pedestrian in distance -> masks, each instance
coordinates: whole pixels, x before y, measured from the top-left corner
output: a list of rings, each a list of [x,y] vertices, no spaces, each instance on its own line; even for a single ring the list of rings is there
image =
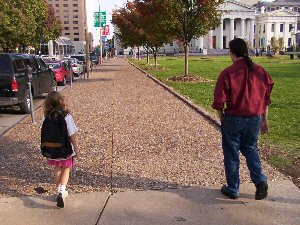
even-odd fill
[[[67,154],[65,158],[47,159],[47,165],[54,166],[54,171],[56,179],[57,196],[56,201],[57,199],[57,207],[62,208],[65,206],[65,200],[68,196],[67,186],[69,178],[70,171],[74,166],[74,158],[78,152],[78,147],[76,138],[76,134],[78,129],[69,110],[67,109],[64,97],[60,93],[56,91],[52,91],[47,95],[44,105],[44,115],[45,119],[43,123],[43,126],[47,117],[54,118],[62,118],[65,120],[66,132],[66,137],[70,137],[68,139],[71,151]],[[50,146],[54,143],[45,143],[46,147],[58,147],[56,146]],[[55,134],[59,131],[54,131]]]
[[[268,124],[268,106],[271,102],[271,94],[274,83],[268,73],[260,66],[252,62],[251,58],[249,57],[248,50],[246,43],[243,39],[237,38],[229,42],[230,54],[233,64],[229,67],[223,70],[218,79],[214,94],[214,100],[212,107],[217,110],[221,121],[222,144],[224,159],[225,172],[227,184],[221,188],[221,192],[226,196],[232,199],[236,199],[239,197],[240,187],[239,167],[240,165],[240,152],[245,156],[251,179],[256,187],[255,199],[260,200],[267,197],[268,191],[267,176],[263,173],[258,146],[258,141],[259,133],[265,134],[269,131]]]

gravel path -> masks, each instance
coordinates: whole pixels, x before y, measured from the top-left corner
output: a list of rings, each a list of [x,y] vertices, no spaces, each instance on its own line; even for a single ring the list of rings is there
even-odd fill
[[[92,73],[90,80],[80,80],[74,84],[73,89],[67,88],[62,92],[67,97],[69,107],[80,130],[78,138],[81,152],[77,160],[77,166],[70,179],[70,192],[108,191],[111,183],[116,190],[176,188],[190,186],[214,186],[225,183],[223,164],[222,160],[221,139],[219,130],[198,114],[168,92],[121,59],[106,61],[101,68]],[[39,152],[40,136],[40,129],[42,121],[42,109],[36,110],[37,125],[32,125],[29,117],[24,120],[13,129],[0,139],[0,164],[1,168],[0,177],[0,196],[35,195],[35,187],[44,187],[50,194],[54,192],[54,176],[51,167],[46,166],[45,160],[41,156]],[[264,162],[264,168],[271,181],[288,179]],[[243,182],[251,182],[243,159],[241,171],[241,178]],[[112,131],[114,131],[113,140],[113,150],[112,147]],[[112,181],[111,178],[111,161],[112,165]]]

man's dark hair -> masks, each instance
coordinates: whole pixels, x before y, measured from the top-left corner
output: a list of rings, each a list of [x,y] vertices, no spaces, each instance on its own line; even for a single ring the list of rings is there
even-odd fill
[[[249,69],[253,69],[253,63],[250,57],[248,52],[248,48],[246,43],[243,39],[239,38],[232,39],[229,43],[230,52],[234,54],[237,57],[242,57],[244,58]]]

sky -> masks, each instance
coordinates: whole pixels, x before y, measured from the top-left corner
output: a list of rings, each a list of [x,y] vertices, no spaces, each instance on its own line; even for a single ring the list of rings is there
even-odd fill
[[[110,26],[110,35],[108,36],[109,40],[112,36],[113,32],[112,26],[110,22],[112,18],[112,11],[114,8],[118,8],[123,6],[127,1],[128,0],[86,0],[87,8],[88,26],[89,32],[92,32],[94,37],[94,46],[95,46],[99,44],[99,40],[100,34],[99,28],[94,28],[94,21],[93,16],[94,12],[98,12],[99,10],[99,3],[100,1],[100,5],[101,11],[106,11],[107,17],[107,22]]]

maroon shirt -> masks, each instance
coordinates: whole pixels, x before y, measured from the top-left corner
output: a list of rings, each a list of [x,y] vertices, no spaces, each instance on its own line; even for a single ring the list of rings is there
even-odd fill
[[[214,94],[214,101],[211,107],[220,111],[224,110],[226,113],[237,116],[251,116],[260,115],[265,112],[266,108],[271,102],[270,96],[274,83],[272,79],[268,73],[260,66],[256,64],[253,64],[253,70],[248,69],[248,67],[244,59],[238,59],[229,67],[224,70],[220,75],[218,79]]]

